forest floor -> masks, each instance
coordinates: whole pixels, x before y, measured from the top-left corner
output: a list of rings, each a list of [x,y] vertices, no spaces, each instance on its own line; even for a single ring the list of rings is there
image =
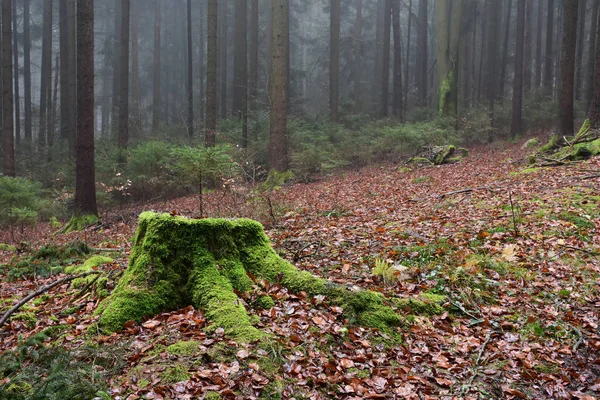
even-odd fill
[[[262,200],[244,201],[243,191],[209,194],[205,200],[209,216],[241,215],[262,219],[276,250],[299,268],[339,283],[361,286],[391,296],[408,297],[427,292],[446,295],[444,314],[411,318],[412,326],[400,330],[401,340],[381,332],[349,325],[338,307],[327,306],[327,299],[291,294],[277,284],[266,288],[276,305],[267,311],[252,307],[252,293],[247,307],[257,326],[273,335],[272,343],[240,345],[223,336],[222,329],[208,335],[203,329],[207,324],[201,311],[189,308],[159,315],[140,324],[128,323],[123,331],[109,336],[91,335],[88,329],[98,318],[92,315],[100,300],[94,292],[75,298],[79,290],[63,284],[22,308],[0,332],[0,399],[40,390],[28,378],[32,373],[49,381],[56,378],[56,365],[46,361],[49,348],[60,349],[69,359],[62,367],[75,382],[101,389],[114,399],[277,398],[522,399],[600,399],[600,159],[541,169],[526,166],[527,151],[517,146],[472,148],[470,157],[457,164],[409,170],[400,165],[388,164],[324,176],[315,183],[296,184],[279,189],[271,198],[272,214]],[[148,209],[194,216],[197,212],[197,198],[191,197],[106,211],[102,229],[52,236],[53,227],[43,224],[24,233],[32,249],[52,243],[63,244],[79,238],[116,261],[103,268],[117,273],[126,267],[139,212]],[[4,267],[0,269],[0,310],[6,309],[29,293],[61,276],[15,278],[13,253],[0,251]],[[377,259],[406,267],[406,272],[386,283],[372,274]],[[10,233],[0,232],[0,242],[10,242]],[[68,258],[64,264],[82,262]],[[57,387],[54,381],[45,388]]]

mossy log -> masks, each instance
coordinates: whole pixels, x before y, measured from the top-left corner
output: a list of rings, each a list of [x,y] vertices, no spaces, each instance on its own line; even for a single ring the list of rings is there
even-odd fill
[[[228,336],[244,342],[256,340],[266,336],[264,332],[254,327],[244,306],[236,294],[250,291],[254,284],[249,274],[257,279],[278,282],[293,293],[305,292],[308,296],[325,295],[329,304],[341,306],[346,316],[353,324],[385,330],[404,325],[405,320],[388,305],[392,303],[379,293],[364,290],[354,291],[299,270],[278,256],[270,244],[261,224],[247,219],[230,220],[220,219],[193,220],[171,215],[146,212],[140,215],[138,228],[128,267],[112,294],[100,304],[98,311],[100,328],[107,333],[121,329],[126,322],[132,320],[138,321],[167,310],[172,310],[189,305],[202,309],[210,322],[209,331],[222,326]]]

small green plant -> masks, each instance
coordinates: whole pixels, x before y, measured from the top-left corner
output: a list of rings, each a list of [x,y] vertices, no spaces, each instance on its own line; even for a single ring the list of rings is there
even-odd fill
[[[375,261],[375,266],[373,270],[373,275],[382,278],[385,284],[388,285],[406,278],[407,268],[403,266],[393,264],[389,261],[377,258]]]
[[[26,225],[33,225],[38,221],[39,213],[46,203],[41,199],[41,184],[22,178],[17,178],[0,176],[0,224],[11,227],[11,232],[14,242],[14,228],[19,226],[21,233]]]

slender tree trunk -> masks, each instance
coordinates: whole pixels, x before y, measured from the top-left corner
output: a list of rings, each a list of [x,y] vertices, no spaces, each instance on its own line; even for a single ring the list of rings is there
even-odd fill
[[[384,0],[384,12],[383,19],[384,23],[383,30],[383,50],[382,75],[381,102],[380,116],[384,118],[388,116],[389,100],[389,89],[390,67],[390,50],[391,20],[391,0]]]
[[[45,148],[47,143],[48,113],[48,104],[50,100],[51,92],[51,87],[52,51],[52,0],[45,0],[44,3],[42,57],[42,66],[40,92],[39,119],[39,127],[38,142],[41,149]]]
[[[363,48],[362,43],[362,28],[363,20],[362,12],[363,0],[356,0],[356,17],[354,29],[353,52],[352,78],[353,86],[353,99],[355,103],[355,112],[359,112],[362,111],[362,103],[361,98],[363,94],[361,89],[362,69]]]
[[[532,50],[533,34],[533,18],[534,0],[526,0],[526,6],[524,50],[524,67],[523,78],[524,92],[526,93],[531,92],[533,76],[533,54]]]
[[[592,20],[589,38],[589,47],[588,51],[589,53],[586,71],[585,97],[586,105],[586,109],[590,109],[592,99],[594,92],[594,82],[596,51],[596,39],[598,28],[598,21],[600,5],[600,0],[593,0],[593,5],[591,19]]]
[[[413,4],[413,0],[409,0],[408,14],[406,52],[405,64],[404,77],[404,106],[407,111],[408,107],[408,94],[410,90],[409,68],[410,64],[410,57],[412,26],[412,18]]]
[[[456,118],[458,114],[458,77],[460,30],[462,10],[462,0],[437,0],[435,4],[436,28],[436,42],[437,64],[439,87],[439,112],[441,116]]]
[[[113,137],[120,142],[120,135],[119,128],[120,124],[119,111],[119,107],[121,104],[119,96],[121,87],[120,77],[121,71],[121,61],[120,57],[121,51],[121,22],[122,18],[121,13],[121,4],[123,0],[114,0],[114,33],[113,46],[114,44],[113,52],[114,56],[113,61],[113,78],[112,82],[113,86],[112,91],[112,119],[111,130]]]
[[[289,55],[287,48],[289,44],[289,0],[272,0],[272,59],[271,63],[272,67],[270,127],[270,137],[269,150],[270,168],[280,171],[286,171],[288,167],[287,136],[287,115],[288,87],[287,82]]]
[[[57,55],[55,61],[55,67],[54,88],[53,92],[52,99],[49,106],[50,111],[48,135],[48,146],[50,150],[53,147],[55,143],[55,130],[57,118],[58,89],[59,85],[60,55]],[[52,159],[52,152],[50,151],[48,153],[48,160],[51,161]]]
[[[399,119],[403,119],[403,110],[402,65],[402,51],[401,40],[400,17],[400,0],[391,0],[393,27],[394,49],[393,76],[393,91],[392,114]]]
[[[224,2],[222,7],[220,7],[220,19],[221,21],[219,26],[220,30],[218,52],[219,50],[220,88],[220,115],[221,119],[227,119],[227,99],[228,57],[228,25],[227,21],[228,13],[228,6],[227,2]]]
[[[247,148],[248,144],[247,129],[247,90],[248,86],[247,55],[247,7],[246,0],[236,0],[235,7],[235,35],[234,58],[234,73],[233,96],[233,112],[238,118],[242,120],[242,148]]]
[[[258,0],[251,0],[251,16],[250,51],[249,69],[248,90],[249,109],[255,118],[258,110],[257,104],[258,96],[257,88],[258,86],[258,68],[259,46],[259,5]],[[253,139],[256,140],[257,133],[255,129]]]
[[[199,76],[199,84],[200,102],[199,106],[200,110],[199,115],[200,120],[204,123],[205,119],[205,109],[206,105],[205,98],[205,86],[206,68],[205,64],[206,48],[206,33],[205,20],[207,11],[206,0],[201,0],[199,6],[199,18],[198,29],[200,33],[199,38],[199,68],[197,69]]]
[[[161,0],[155,0],[155,12],[154,33],[153,78],[153,96],[152,119],[152,130],[155,134],[159,130],[160,124],[160,114],[161,92],[161,4]]]
[[[140,0],[132,0],[131,30],[131,35],[132,49],[131,53],[132,63],[131,67],[132,81],[132,90],[133,118],[134,130],[133,134],[138,137],[141,137],[142,133],[141,97],[141,88],[139,72],[139,30]]]
[[[20,148],[21,142],[21,121],[20,98],[19,71],[19,50],[17,36],[18,29],[17,18],[17,7],[13,3],[12,14],[13,35],[12,36],[13,40],[14,74],[14,106],[15,118],[14,122],[15,126],[15,132],[16,148]]]
[[[107,36],[104,41],[103,47],[103,51],[105,55],[102,75],[102,108],[101,131],[101,137],[105,137],[109,131],[110,103],[110,58],[106,56],[111,50],[110,38]]]
[[[508,63],[509,47],[509,42],[511,25],[512,9],[512,0],[508,0],[507,8],[506,13],[504,33],[503,52],[501,70],[500,80],[498,97],[502,100],[504,96],[506,73]]]
[[[490,122],[490,129],[488,133],[488,141],[490,142],[494,140],[495,116],[495,103],[497,95],[497,63],[498,33],[498,20],[496,17],[501,11],[501,4],[495,0],[491,0],[488,19],[489,31],[487,43],[487,90],[487,96],[489,104],[488,115]]]
[[[545,4],[545,0],[537,0],[537,12],[536,35],[535,70],[535,76],[534,87],[536,90],[541,88],[543,72],[542,73],[543,67],[542,47],[543,25],[543,5]]]
[[[187,67],[187,75],[188,83],[187,87],[188,91],[188,118],[187,122],[188,128],[188,136],[192,139],[194,131],[194,117],[193,94],[193,57],[192,34],[192,0],[187,0],[187,56],[188,60]]]
[[[417,76],[416,77],[418,96],[418,105],[422,107],[427,107],[427,80],[428,62],[427,58],[428,52],[428,0],[419,0],[418,18],[417,37],[416,72]]]
[[[77,59],[76,50],[68,51],[68,69],[69,73],[68,86],[71,107],[68,113],[69,123],[69,153],[73,160],[76,156],[76,148],[77,114],[76,109],[77,87],[77,80],[76,76],[77,72]],[[76,49],[76,0],[67,0],[67,17],[68,47],[71,49]]]
[[[67,20],[67,0],[59,0],[59,38],[60,48],[59,52],[60,56],[60,100],[61,104],[60,109],[60,135],[63,140],[69,141],[70,133],[70,118],[69,113],[72,108],[71,97],[69,91],[70,78],[69,63],[69,51],[75,51],[69,48],[69,36]]]
[[[577,37],[577,47],[575,67],[575,97],[577,100],[581,100],[583,81],[584,66],[583,62],[583,58],[585,42],[585,32],[586,18],[587,0],[579,0],[578,13],[578,19],[577,26],[578,30]]]
[[[340,50],[339,46],[340,38],[340,0],[330,0],[330,40],[329,85],[329,96],[330,114],[332,122],[337,122],[339,118],[339,79],[340,57]]]
[[[517,0],[517,26],[516,39],[515,62],[515,74],[513,82],[512,120],[511,125],[511,136],[514,138],[519,134],[523,133],[522,122],[523,85],[524,55],[525,27],[526,0]]]
[[[478,74],[477,97],[477,101],[478,107],[481,103],[481,98],[483,90],[484,61],[485,59],[485,48],[489,29],[487,24],[489,11],[489,0],[485,0],[482,18],[481,19],[481,30],[482,34],[481,39],[480,54]]]
[[[579,0],[565,0],[563,12],[563,33],[561,49],[560,79],[559,108],[559,129],[560,137],[569,136],[573,135],[574,123],[574,103],[573,105],[574,94],[575,64],[577,35],[578,13],[578,6]]]
[[[207,91],[206,96],[207,100],[206,109],[206,123],[205,142],[206,146],[214,146],[216,142],[217,101],[217,40],[218,18],[218,9],[217,0],[208,0],[207,19]]]
[[[75,203],[75,215],[97,215],[96,193],[95,186],[94,145],[94,0],[78,0],[77,9],[77,109],[78,116],[77,139]]]
[[[28,152],[32,143],[32,120],[31,89],[31,48],[30,15],[30,0],[24,0],[24,21],[23,35],[24,49],[24,104],[25,118],[24,122],[25,128],[25,132],[26,152]]]
[[[551,96],[553,91],[553,84],[554,80],[553,69],[554,58],[553,53],[554,31],[554,21],[555,5],[554,0],[548,0],[548,12],[546,26],[546,44],[544,69],[543,86],[545,95]]]
[[[595,40],[596,44],[595,53],[595,58],[594,85],[592,96],[591,104],[588,115],[592,128],[596,129],[600,128],[600,27],[597,26],[595,34],[596,35]]]
[[[376,37],[374,49],[375,51],[375,72],[373,82],[375,88],[381,88],[383,79],[381,75],[383,59],[383,36],[384,16],[385,0],[377,0],[377,4],[376,8],[377,12],[376,17]],[[373,110],[375,115],[379,116],[380,112],[380,101],[379,90],[372,90],[373,100]]]
[[[119,147],[126,148],[129,140],[129,66],[130,22],[130,0],[121,0],[121,27],[120,32],[121,36],[120,51],[120,77],[119,81],[120,87],[119,98],[120,102],[119,113],[119,134],[118,138]]]
[[[14,177],[16,174],[15,162],[14,133],[13,114],[14,110],[13,97],[13,68],[12,17],[11,0],[2,0],[2,83],[2,100],[3,122],[2,126],[3,140],[3,165],[4,175]]]

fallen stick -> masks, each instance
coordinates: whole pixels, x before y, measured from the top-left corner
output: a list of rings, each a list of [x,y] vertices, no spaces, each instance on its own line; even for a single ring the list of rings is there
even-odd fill
[[[596,178],[600,178],[600,174],[593,174],[589,175],[578,177],[579,180],[587,180]]]
[[[465,193],[469,193],[474,191],[488,189],[488,190],[492,190],[493,189],[489,186],[482,186],[484,187],[472,188],[467,188],[449,192],[443,193],[437,196],[440,200],[448,196]]]
[[[11,315],[32,299],[50,290],[55,287],[78,278],[82,278],[87,276],[102,273],[99,271],[91,271],[81,274],[68,276],[43,287],[40,288],[34,292],[31,293],[20,301],[14,306],[5,313],[0,320],[0,329]]]

